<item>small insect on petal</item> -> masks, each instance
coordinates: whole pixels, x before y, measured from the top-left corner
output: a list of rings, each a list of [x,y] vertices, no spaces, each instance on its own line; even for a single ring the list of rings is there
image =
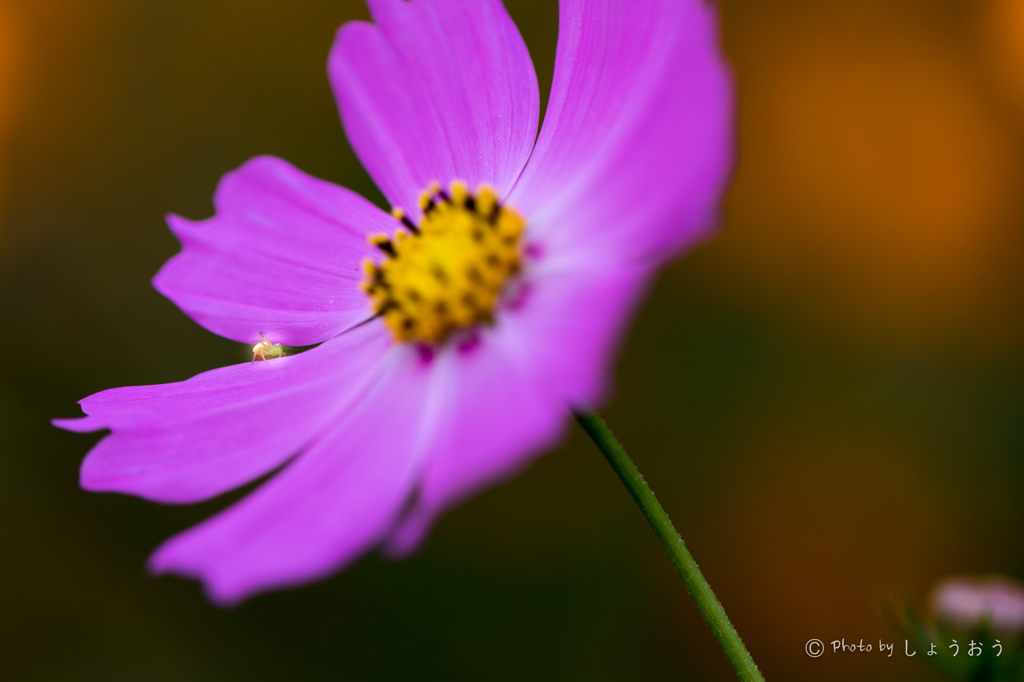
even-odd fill
[[[266,340],[262,331],[260,333],[261,341],[257,343],[252,347],[253,357],[251,366],[257,358],[261,359],[266,363],[269,358],[284,357],[284,347],[280,344],[273,344]]]

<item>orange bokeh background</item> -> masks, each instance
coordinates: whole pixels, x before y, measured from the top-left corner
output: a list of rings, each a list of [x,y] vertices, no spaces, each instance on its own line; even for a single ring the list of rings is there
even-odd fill
[[[910,342],[969,337],[986,345],[1011,342],[1020,335],[1018,286],[1020,231],[1021,127],[978,72],[985,67],[975,43],[988,37],[963,31],[975,18],[969,12],[935,8],[932,4],[867,0],[859,3],[790,2],[758,9],[730,34],[726,7],[726,40],[732,47],[741,90],[741,160],[728,216],[750,229],[725,231],[729,242],[730,278],[769,297],[796,299],[807,314],[835,319],[848,332]]]
[[[23,63],[21,27],[13,7],[8,2],[0,3],[0,211],[3,211],[3,189],[5,185],[6,167],[6,153],[15,118],[20,102],[24,78],[22,73]]]

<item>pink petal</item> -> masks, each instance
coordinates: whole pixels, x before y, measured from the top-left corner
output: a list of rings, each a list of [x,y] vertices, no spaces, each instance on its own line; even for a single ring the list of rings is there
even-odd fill
[[[521,36],[499,0],[369,0],[375,24],[351,21],[340,28],[327,65],[348,138],[360,160],[392,205],[402,207],[412,215],[418,215],[417,195],[434,180],[445,184],[459,178],[473,186],[487,182],[503,192],[509,190],[528,158],[536,136],[539,103],[537,83],[532,63]]]
[[[166,263],[154,279],[154,286],[202,326],[217,334],[242,342],[258,343],[262,331],[271,342],[292,345],[312,345],[336,335],[371,315],[366,296],[359,290],[361,260],[373,251],[365,239],[369,233],[394,230],[394,219],[351,191],[306,175],[284,161],[273,157],[256,157],[222,179],[214,198],[216,216],[196,223],[172,215],[167,220],[182,244],[182,251]]]
[[[628,325],[629,319],[644,294],[651,275],[650,268],[642,266],[622,267],[588,262],[584,260],[571,263],[551,261],[536,264],[529,272],[520,303],[502,311],[499,329],[503,344],[514,357],[514,362],[529,371],[531,377],[547,394],[556,395],[569,409],[601,402],[606,394],[612,361]]]
[[[88,454],[81,467],[81,485],[89,491],[129,493],[159,502],[184,503],[207,499],[248,482],[278,467],[329,425],[350,398],[364,387],[371,370],[392,346],[390,335],[379,325],[366,325],[302,354],[213,370],[176,384],[110,389],[80,401],[88,418],[54,421],[57,426],[79,432],[109,429],[113,431]]]
[[[234,604],[255,592],[305,582],[331,573],[364,552],[387,533],[407,498],[422,463],[426,441],[429,368],[409,346],[394,346],[389,358],[376,364],[372,381],[336,420],[332,427],[285,469],[250,496],[219,515],[167,541],[150,559],[153,571],[196,577],[203,581],[211,599],[223,605]]]
[[[643,292],[651,271],[644,267],[595,269],[585,262],[549,262],[531,267],[518,300],[500,312],[496,327],[483,331],[477,343],[466,348],[448,347],[437,358],[437,411],[439,424],[414,507],[390,537],[387,551],[399,557],[419,547],[434,520],[450,507],[483,488],[517,473],[557,440],[572,409],[600,400],[607,387],[607,371],[629,316]]]
[[[389,540],[388,552],[396,556],[408,554],[419,546],[434,519],[451,506],[483,488],[517,473],[557,440],[563,431],[569,412],[561,396],[543,392],[526,369],[515,364],[516,354],[506,347],[510,339],[500,333],[485,332],[477,343],[467,348],[447,347],[437,357],[432,395],[436,395],[437,424],[428,462],[419,487],[415,506]]]
[[[704,0],[561,0],[560,33],[552,93],[537,146],[509,201],[529,217],[532,239],[543,241],[550,250],[599,251],[619,259],[653,258],[663,261],[707,234],[715,222],[718,203],[733,162],[733,91],[731,74],[719,47],[716,9]]]

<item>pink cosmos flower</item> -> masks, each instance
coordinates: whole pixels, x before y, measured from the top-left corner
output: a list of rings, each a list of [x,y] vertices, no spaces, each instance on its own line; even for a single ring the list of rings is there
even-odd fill
[[[601,400],[616,340],[656,267],[710,234],[732,164],[732,81],[718,44],[716,12],[702,0],[562,0],[554,83],[540,136],[538,85],[528,50],[500,0],[367,0],[375,23],[352,22],[340,27],[327,67],[350,144],[395,211],[390,215],[344,188],[310,177],[278,158],[257,157],[223,178],[215,194],[216,216],[200,222],[168,217],[183,249],[157,274],[153,285],[207,330],[237,341],[257,344],[264,360],[209,371],[181,383],[107,390],[80,401],[87,418],[54,422],[72,432],[111,431],[82,462],[81,485],[88,490],[127,493],[164,503],[192,503],[221,494],[281,468],[243,501],[164,543],[151,558],[152,571],[197,577],[218,604],[233,604],[254,593],[324,577],[376,546],[398,556],[417,548],[436,516],[481,488],[516,473],[563,434],[571,408]],[[278,344],[317,347],[281,358]]]
[[[939,620],[954,628],[962,630],[973,630],[986,623],[997,633],[1005,635],[1015,635],[1024,630],[1024,584],[1012,579],[999,576],[978,577],[972,576],[946,578],[934,588],[931,597],[932,607]]]

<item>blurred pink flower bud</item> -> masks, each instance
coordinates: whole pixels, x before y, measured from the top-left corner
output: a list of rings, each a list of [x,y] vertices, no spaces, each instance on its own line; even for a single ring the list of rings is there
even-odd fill
[[[943,580],[933,590],[931,601],[932,607],[938,619],[947,625],[957,629],[972,630],[986,623],[997,633],[1011,635],[1019,633],[1024,627],[1024,584],[1003,576],[979,577],[962,576]]]

